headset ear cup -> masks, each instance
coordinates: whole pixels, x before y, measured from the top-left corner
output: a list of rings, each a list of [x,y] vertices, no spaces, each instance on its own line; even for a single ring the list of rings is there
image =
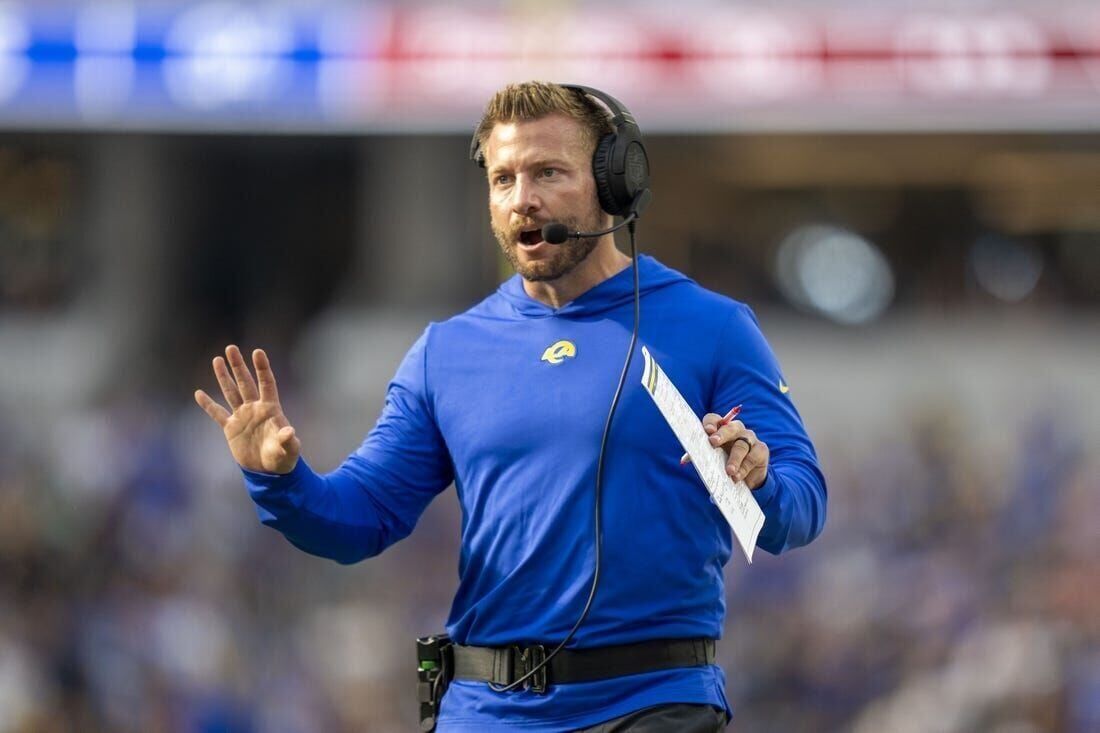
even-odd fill
[[[616,200],[612,178],[611,165],[611,154],[617,138],[616,134],[610,133],[602,137],[596,147],[592,163],[598,198],[602,209],[607,213],[613,215],[621,215],[624,207]]]

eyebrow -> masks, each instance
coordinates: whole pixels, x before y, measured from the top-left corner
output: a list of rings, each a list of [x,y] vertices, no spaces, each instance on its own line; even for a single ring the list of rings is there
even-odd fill
[[[532,168],[555,167],[570,167],[570,163],[565,158],[547,157],[549,158],[540,159],[533,161],[525,167]],[[488,169],[488,175],[495,175],[502,170],[511,170],[510,167],[496,165]]]
[[[570,164],[568,161],[562,158],[555,158],[551,157],[533,162],[530,167],[540,167],[557,166],[566,167]]]

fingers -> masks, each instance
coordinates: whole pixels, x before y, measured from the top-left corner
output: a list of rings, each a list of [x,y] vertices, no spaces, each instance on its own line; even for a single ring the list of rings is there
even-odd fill
[[[737,438],[742,436],[749,437],[751,442],[756,442],[755,434],[748,430],[744,423],[739,420],[735,420],[723,426],[717,427],[714,431],[708,430],[710,444],[716,446],[726,445]]]
[[[213,363],[214,372],[226,401],[234,412],[245,402],[261,400],[278,403],[279,399],[274,375],[267,357],[263,351],[258,349],[253,352],[253,361],[259,381],[259,388],[237,345],[230,345],[226,347],[224,360],[221,356],[214,358]]]
[[[707,413],[702,420],[703,428],[708,435],[713,435],[719,428],[718,422],[722,420],[722,416],[714,413]]]
[[[765,482],[767,475],[767,466],[759,466],[755,468],[745,476],[744,481],[747,486],[750,490],[754,490],[760,487]]]
[[[225,360],[220,356],[213,359],[213,369],[218,382],[226,401],[234,411],[243,404],[243,399],[237,387],[237,384],[229,373]]]
[[[742,405],[737,405],[730,410],[725,416],[720,416],[714,413],[709,413],[703,416],[702,423],[704,430],[708,435],[712,436],[716,433],[724,426],[728,424],[738,415],[741,410]],[[690,462],[690,455],[686,453],[681,458],[680,464],[685,465]],[[716,446],[722,444],[721,441],[715,442],[712,437],[711,444]]]
[[[302,447],[293,427],[288,425],[279,429],[274,436],[274,442],[266,442],[264,449],[264,459],[263,463],[266,470],[281,474],[289,473],[296,464]]]
[[[290,454],[295,447],[295,431],[293,427],[289,426],[285,426],[276,433],[276,440],[278,444],[276,451],[279,458],[284,458]]]
[[[735,481],[746,480],[758,469],[763,469],[765,476],[770,454],[767,445],[758,439],[755,433],[747,428],[741,421],[736,420],[720,428],[710,435],[710,444],[717,446],[725,446],[729,453],[726,468],[727,472]],[[755,477],[763,483],[763,475]]]
[[[769,450],[766,444],[758,440],[753,442],[750,450],[744,440],[736,440],[730,448],[726,469],[728,474],[736,481],[744,480],[749,483],[748,479],[755,472],[761,469],[766,473],[769,459]],[[760,481],[756,485],[763,482],[763,475],[760,475]],[[755,488],[751,483],[749,488]]]
[[[226,355],[241,395],[245,401],[251,402],[260,399],[256,384],[248,367],[238,347],[230,344],[226,349]]]
[[[770,451],[767,445],[758,439],[754,431],[750,430],[740,420],[730,420],[740,412],[740,405],[731,410],[725,417],[710,412],[703,417],[702,424],[712,446],[725,446],[728,452],[726,468],[728,474],[735,481],[744,481],[750,489],[755,489],[762,485],[766,479],[770,455]],[[690,462],[690,457],[686,454],[681,460],[681,465]]]
[[[217,422],[219,426],[224,428],[226,422],[230,416],[230,412],[217,403],[208,395],[202,390],[197,390],[194,394],[195,399],[199,406],[213,419]]]
[[[261,400],[278,403],[279,399],[275,378],[268,359],[265,352],[261,349],[255,349],[252,354],[253,364],[256,370],[256,375],[259,387],[259,396]]]

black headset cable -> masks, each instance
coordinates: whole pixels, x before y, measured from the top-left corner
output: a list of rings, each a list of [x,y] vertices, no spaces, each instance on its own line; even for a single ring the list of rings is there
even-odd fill
[[[543,669],[571,640],[589,613],[598,588],[601,564],[602,531],[601,520],[601,502],[603,469],[610,428],[626,382],[635,349],[639,329],[640,315],[640,293],[637,250],[635,238],[636,216],[628,225],[633,275],[634,315],[632,333],[626,357],[615,393],[612,399],[602,436],[596,470],[595,489],[595,563],[590,590],[584,609],[567,636],[536,666],[508,685],[500,685],[490,682],[488,687],[497,692],[509,692],[521,685]]]

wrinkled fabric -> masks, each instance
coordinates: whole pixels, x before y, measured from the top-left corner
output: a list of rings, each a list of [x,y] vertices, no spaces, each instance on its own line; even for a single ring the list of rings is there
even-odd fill
[[[594,570],[595,476],[601,435],[630,340],[633,315],[632,268],[627,268],[557,310],[527,296],[518,274],[475,307],[447,321],[430,324],[405,357],[390,385],[381,417],[357,451],[332,473],[318,475],[303,459],[285,477],[244,472],[261,521],[307,552],[347,563],[375,555],[410,533],[429,502],[453,482],[462,510],[458,586],[446,627],[452,638],[463,645],[554,644],[566,637],[585,605]],[[682,448],[641,384],[644,344],[700,417],[743,404],[742,420],[771,450],[768,480],[754,492],[766,518],[757,546],[775,554],[806,544],[822,530],[827,493],[815,452],[786,388],[782,373],[749,307],[708,290],[644,255],[639,261],[642,301],[639,339],[608,441],[601,503],[603,541],[599,590],[591,610],[569,647],[586,648],[661,638],[721,637],[725,611],[723,567],[731,555],[731,531],[692,468],[679,465]],[[709,704],[729,712],[721,667],[709,666],[552,687],[548,694],[494,692],[484,683],[454,682],[442,702],[439,730],[572,730],[665,702]]]

